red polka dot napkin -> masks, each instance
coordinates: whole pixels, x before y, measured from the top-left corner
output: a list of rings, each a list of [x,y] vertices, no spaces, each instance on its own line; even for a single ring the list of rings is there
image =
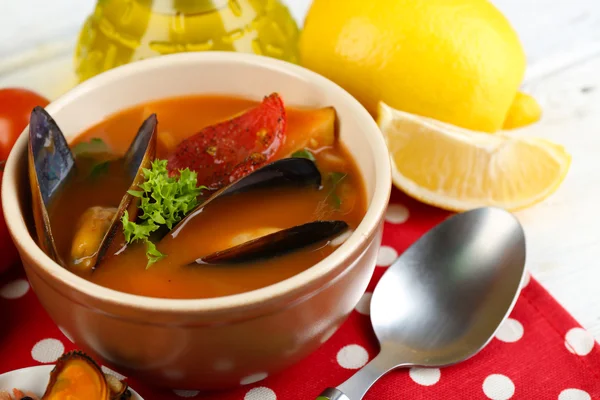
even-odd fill
[[[403,369],[392,372],[379,381],[366,396],[366,400],[485,399],[501,400],[516,399],[583,400],[600,399],[600,348],[591,336],[533,279],[528,276],[517,304],[510,317],[501,327],[496,336],[482,352],[464,363],[443,369]],[[207,400],[314,400],[325,387],[339,385],[377,354],[378,348],[368,317],[370,296],[386,267],[415,240],[450,214],[443,211],[420,204],[394,190],[386,218],[386,225],[377,268],[367,291],[346,322],[319,350],[297,365],[275,376],[255,375],[243,379],[244,387],[228,392],[206,394],[193,391],[169,391],[153,389],[133,379],[129,384],[147,400],[173,400],[187,398]],[[54,362],[62,353],[75,347],[51,321],[31,291],[22,270],[18,269],[0,277],[0,373],[24,367]]]

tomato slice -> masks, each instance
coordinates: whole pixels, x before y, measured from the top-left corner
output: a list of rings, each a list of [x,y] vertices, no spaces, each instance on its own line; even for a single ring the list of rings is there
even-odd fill
[[[232,119],[203,129],[198,133],[181,142],[175,150],[168,158],[168,168],[171,175],[177,174],[178,170],[188,168],[198,173],[198,184],[203,185],[211,189],[218,189],[231,183],[259,168],[269,162],[283,142],[286,128],[286,114],[284,104],[281,98],[276,92],[264,98],[261,104]]]

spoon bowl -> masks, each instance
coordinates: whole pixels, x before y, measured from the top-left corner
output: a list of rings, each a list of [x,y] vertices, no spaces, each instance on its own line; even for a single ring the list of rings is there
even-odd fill
[[[525,235],[517,219],[510,213],[498,208],[486,207],[454,215],[425,234],[393,263],[382,277],[373,294],[370,307],[373,328],[381,346],[379,355],[338,388],[325,390],[321,398],[335,400],[360,400],[376,380],[392,369],[400,367],[443,367],[463,361],[477,354],[493,337],[499,326],[509,314],[516,302],[525,268]]]

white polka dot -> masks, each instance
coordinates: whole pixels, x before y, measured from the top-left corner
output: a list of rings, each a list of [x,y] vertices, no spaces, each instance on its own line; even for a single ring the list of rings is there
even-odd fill
[[[259,372],[261,373],[256,373],[243,378],[240,380],[241,385],[247,385],[255,383],[263,380],[267,378],[268,374],[264,372]]]
[[[354,230],[350,230],[350,229],[336,237],[332,240],[329,243],[329,245],[336,247],[341,245],[342,244],[352,235],[353,231]]]
[[[0,290],[0,297],[7,299],[16,299],[21,297],[25,295],[28,291],[30,286],[28,282],[24,279],[18,279],[14,281],[4,285]]]
[[[111,375],[115,377],[120,380],[125,380],[126,378],[127,377],[105,366],[101,366],[101,370],[106,374]]]
[[[173,392],[177,395],[181,397],[187,398],[191,398],[197,396],[199,393],[199,391],[193,390],[173,390]]]
[[[440,380],[441,374],[440,369],[436,368],[411,368],[409,371],[409,375],[414,382],[420,385],[426,386],[430,386],[436,384]]]
[[[276,400],[277,397],[274,391],[268,388],[264,387],[258,387],[252,389],[246,393],[243,400]]]
[[[337,361],[340,366],[346,369],[358,369],[364,366],[368,362],[369,358],[368,352],[360,345],[352,344],[354,345],[348,345],[342,348],[337,354]]]
[[[496,338],[503,342],[512,343],[516,342],[521,339],[524,333],[524,329],[521,323],[515,319],[507,318],[500,326],[496,334]]]
[[[64,353],[65,349],[61,341],[51,338],[41,340],[34,345],[31,351],[31,355],[33,359],[41,363],[49,363],[56,362],[60,356]]]
[[[582,356],[589,354],[592,350],[594,346],[594,338],[585,330],[581,328],[573,328],[566,333],[565,340],[565,345],[568,350],[572,353]]]
[[[372,296],[372,292],[365,292],[357,304],[355,308],[358,313],[365,315],[370,315],[370,305]]]
[[[512,381],[507,377],[503,375],[499,374],[492,374],[485,379],[483,383],[483,392],[489,399],[494,400],[507,400],[513,397],[515,391],[515,387]]]
[[[397,251],[393,248],[389,246],[381,246],[378,254],[377,261],[377,265],[386,267],[391,265],[395,261],[398,256]]]
[[[385,215],[385,220],[390,223],[395,224],[399,224],[403,223],[407,221],[409,217],[409,210],[404,206],[400,204],[390,204],[387,209]]]
[[[521,286],[522,289],[528,286],[530,282],[531,278],[531,277],[530,273],[526,271],[524,274],[522,281]]]
[[[559,395],[558,400],[591,400],[591,396],[586,392],[582,390],[573,388],[569,388],[571,389],[566,389],[562,391]]]

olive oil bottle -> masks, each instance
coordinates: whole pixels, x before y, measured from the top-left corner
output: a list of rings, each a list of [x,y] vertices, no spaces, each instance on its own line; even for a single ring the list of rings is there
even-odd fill
[[[279,0],[98,0],[93,14],[87,19],[80,32],[75,57],[75,68],[78,79],[82,81],[111,68],[137,60],[172,53],[196,51],[235,51],[259,54],[297,63],[298,55],[297,45],[299,33],[298,27],[288,10]]]

